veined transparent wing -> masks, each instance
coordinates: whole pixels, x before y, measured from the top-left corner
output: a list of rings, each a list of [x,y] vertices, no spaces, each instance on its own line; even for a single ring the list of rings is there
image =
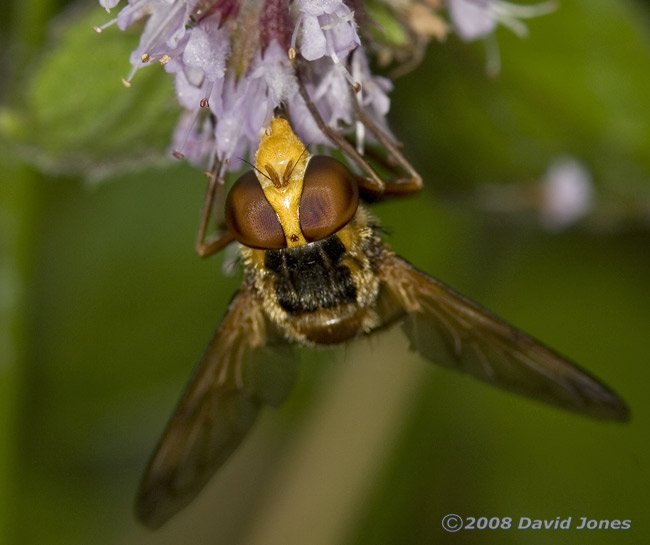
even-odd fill
[[[260,406],[264,404],[277,405],[287,396],[294,381],[297,367],[293,349],[271,330],[262,310],[251,289],[244,285],[232,300],[226,315],[204,352],[180,400],[148,465],[139,489],[136,502],[136,514],[141,521],[151,528],[157,528],[192,501],[214,473],[227,459],[244,438],[256,419]]]
[[[629,418],[628,408],[619,397],[595,378],[562,356],[445,285],[419,271],[387,249],[379,271],[382,284],[379,306],[381,314],[391,319],[398,314],[404,314],[402,326],[409,339],[411,348],[433,362],[467,373],[481,380],[508,390],[593,417],[623,421]]]

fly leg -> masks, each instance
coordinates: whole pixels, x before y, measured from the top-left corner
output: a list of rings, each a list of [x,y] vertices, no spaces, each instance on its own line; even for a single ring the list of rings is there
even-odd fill
[[[332,143],[358,165],[367,175],[367,177],[356,177],[363,180],[364,186],[379,194],[383,193],[385,184],[370,165],[356,149],[353,145],[349,142],[335,129],[327,125],[311,100],[304,84],[304,79],[300,66],[296,72],[297,75],[299,91],[306,105],[318,127],[328,138]]]
[[[357,121],[365,126],[373,135],[386,152],[387,156],[381,158],[376,161],[389,170],[395,170],[395,162],[406,173],[407,177],[398,177],[392,180],[383,180],[376,171],[364,157],[340,132],[326,124],[315,105],[311,100],[305,86],[304,64],[299,64],[296,71],[299,91],[307,107],[319,129],[326,135],[328,139],[362,170],[365,175],[356,175],[357,182],[361,191],[371,198],[376,199],[395,196],[405,195],[419,191],[422,187],[422,178],[406,159],[399,149],[400,145],[392,139],[388,133],[381,127],[361,108],[357,95],[362,87],[350,83],[349,87]]]
[[[195,246],[197,252],[200,257],[207,257],[216,253],[235,240],[232,234],[226,230],[206,241],[208,226],[210,218],[215,207],[215,203],[223,202],[224,181],[222,171],[223,163],[216,158],[212,167],[207,173],[209,180],[202,208],[200,223]]]
[[[368,129],[386,151],[387,157],[377,159],[388,169],[394,168],[392,163],[397,163],[408,176],[384,181],[384,187],[381,193],[374,192],[373,188],[363,184],[363,180],[359,181],[360,189],[374,197],[382,198],[386,197],[407,195],[421,190],[423,186],[422,178],[401,152],[401,144],[395,141],[387,131],[376,123],[362,108],[358,98],[358,89],[350,85],[351,100],[355,110],[355,118]]]

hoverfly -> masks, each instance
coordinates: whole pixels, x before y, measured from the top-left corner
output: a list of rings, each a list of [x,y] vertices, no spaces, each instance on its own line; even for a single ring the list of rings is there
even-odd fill
[[[311,156],[285,119],[276,116],[261,139],[255,158],[255,170],[245,173],[232,185],[225,202],[225,234],[203,248],[200,254],[213,253],[233,241],[239,242],[244,271],[242,286],[234,296],[222,322],[207,347],[149,463],[138,493],[136,510],[141,521],[153,528],[160,526],[192,500],[243,439],[263,404],[278,405],[288,394],[295,365],[291,345],[318,346],[340,344],[400,322],[412,348],[428,360],[465,372],[485,382],[593,417],[623,421],[629,416],[626,406],[611,390],[568,360],[435,279],[425,275],[396,254],[381,238],[378,222],[359,202],[359,196],[378,194],[372,183],[355,175],[341,162],[326,156]],[[386,185],[386,193],[410,192],[419,189],[418,180],[409,184]]]

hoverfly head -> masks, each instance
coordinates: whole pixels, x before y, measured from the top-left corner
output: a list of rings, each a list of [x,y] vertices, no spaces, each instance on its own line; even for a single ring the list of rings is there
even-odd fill
[[[338,231],[352,219],[358,207],[358,190],[357,181],[347,167],[340,162],[327,156],[311,156],[286,119],[274,118],[262,137],[255,158],[255,170],[242,175],[235,183],[229,193],[226,202],[226,221],[229,229],[240,243],[253,248],[270,249],[291,248],[322,239]]]

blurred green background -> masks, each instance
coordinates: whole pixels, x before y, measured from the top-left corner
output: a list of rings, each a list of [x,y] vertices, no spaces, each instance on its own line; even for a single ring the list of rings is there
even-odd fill
[[[409,353],[398,330],[333,352],[302,351],[299,383],[283,408],[265,412],[249,438],[192,506],[155,534],[136,525],[130,512],[139,476],[193,366],[220,319],[239,279],[222,273],[223,256],[201,262],[192,250],[206,180],[198,170],[164,157],[176,116],[171,79],[158,70],[141,71],[128,92],[119,85],[138,35],[109,30],[99,38],[90,29],[108,18],[92,0],[71,7],[58,0],[15,1],[0,23],[2,105],[0,111],[0,543],[297,545],[645,543],[648,535],[649,440],[650,216],[650,12],[645,1],[579,0],[564,3],[556,14],[530,21],[531,36],[523,41],[502,28],[497,33],[503,72],[494,80],[485,75],[485,47],[455,40],[430,45],[424,64],[395,83],[390,123],[427,184],[419,197],[374,206],[395,249],[409,260],[579,362],[621,394],[632,409],[632,422],[622,425],[596,422],[505,393],[426,363]],[[542,229],[534,207],[494,211],[486,201],[515,202],[543,177],[550,163],[563,156],[576,157],[592,175],[596,196],[592,213],[561,233]],[[631,530],[480,530],[445,533],[440,522],[448,512],[466,517],[567,518],[631,520]]]

